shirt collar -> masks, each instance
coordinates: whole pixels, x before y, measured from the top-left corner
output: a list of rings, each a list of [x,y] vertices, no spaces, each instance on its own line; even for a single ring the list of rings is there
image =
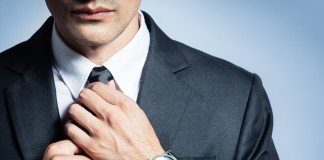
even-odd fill
[[[103,64],[112,74],[116,83],[118,88],[127,95],[131,96],[134,89],[138,91],[139,83],[140,78],[141,74],[147,55],[149,46],[150,38],[149,32],[146,25],[145,21],[144,16],[141,11],[139,11],[140,17],[140,27],[138,31],[132,40],[122,49],[105,62]],[[92,62],[88,59],[70,48],[66,45],[59,35],[54,24],[52,35],[52,45],[55,62],[54,66],[57,71],[75,99],[77,98],[82,89],[84,89],[87,79],[93,67],[98,66]],[[137,98],[135,97],[131,97],[132,99]]]

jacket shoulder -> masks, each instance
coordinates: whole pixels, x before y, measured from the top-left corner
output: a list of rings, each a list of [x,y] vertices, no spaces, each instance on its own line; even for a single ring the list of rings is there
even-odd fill
[[[53,21],[54,21],[53,17],[50,17],[37,32],[32,35],[28,40],[18,44],[15,46],[4,51],[4,52],[0,53],[0,68],[2,68],[8,65],[12,65],[12,63],[20,64],[22,66],[32,65],[34,63],[38,61],[42,61],[44,57],[45,58],[48,58],[50,55],[47,53],[51,52],[50,40],[52,32]]]
[[[25,66],[23,63],[27,61],[32,58],[31,54],[26,54],[31,52],[27,51],[31,49],[30,48],[26,41],[21,43],[15,46],[4,51],[5,52],[0,53],[0,75],[2,75],[2,78],[0,78],[0,87],[1,89],[11,84],[20,78],[20,73],[15,70],[11,68],[17,66],[22,66],[18,68],[24,68]]]
[[[242,109],[244,109],[248,100],[255,77],[257,77],[256,75],[234,64],[220,58],[218,58],[188,46],[178,42],[176,42],[179,47],[182,51],[186,58],[190,67],[176,74],[179,79],[192,88],[194,92],[202,97],[207,98],[210,104],[218,104],[219,101],[225,103],[224,108],[235,110],[240,114]]]
[[[197,75],[207,78],[209,77],[212,78],[222,79],[228,81],[228,80],[237,82],[240,81],[252,81],[253,77],[253,73],[250,72],[241,67],[223,59],[216,57],[191,47],[179,42],[176,42],[179,47],[182,51],[186,58],[190,66],[190,71],[200,73]]]
[[[13,60],[16,59],[23,58],[25,52],[29,50],[29,46],[27,41],[23,42],[22,42],[4,51],[0,53],[0,64],[1,68],[2,68],[7,65]]]

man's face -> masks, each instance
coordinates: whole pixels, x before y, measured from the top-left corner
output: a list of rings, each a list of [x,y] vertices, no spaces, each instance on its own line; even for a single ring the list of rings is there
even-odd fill
[[[47,5],[55,20],[57,29],[61,35],[65,40],[70,41],[76,42],[83,45],[92,46],[98,46],[103,45],[109,43],[115,39],[123,32],[134,17],[137,13],[141,0],[46,0]]]

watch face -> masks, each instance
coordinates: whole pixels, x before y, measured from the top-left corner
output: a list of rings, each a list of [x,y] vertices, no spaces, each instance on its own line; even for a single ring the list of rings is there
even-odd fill
[[[166,155],[159,155],[161,156],[157,156],[154,160],[176,160],[170,156]]]

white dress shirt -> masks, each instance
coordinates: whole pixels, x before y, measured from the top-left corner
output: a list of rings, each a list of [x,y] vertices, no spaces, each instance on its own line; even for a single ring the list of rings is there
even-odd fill
[[[90,73],[94,67],[98,66],[85,57],[70,48],[65,43],[58,34],[54,23],[52,35],[52,45],[55,63],[52,68],[53,72],[59,113],[62,121],[64,121],[67,117],[67,111],[70,105],[77,101],[79,93],[87,86],[87,80]],[[150,35],[145,22],[144,17],[141,11],[139,11],[140,17],[140,27],[138,31],[131,41],[122,49],[111,57],[111,58],[102,64],[104,66],[110,71],[114,78],[116,84],[116,88],[135,101],[136,101],[140,85],[140,80],[143,68],[148,52],[150,40]]]

